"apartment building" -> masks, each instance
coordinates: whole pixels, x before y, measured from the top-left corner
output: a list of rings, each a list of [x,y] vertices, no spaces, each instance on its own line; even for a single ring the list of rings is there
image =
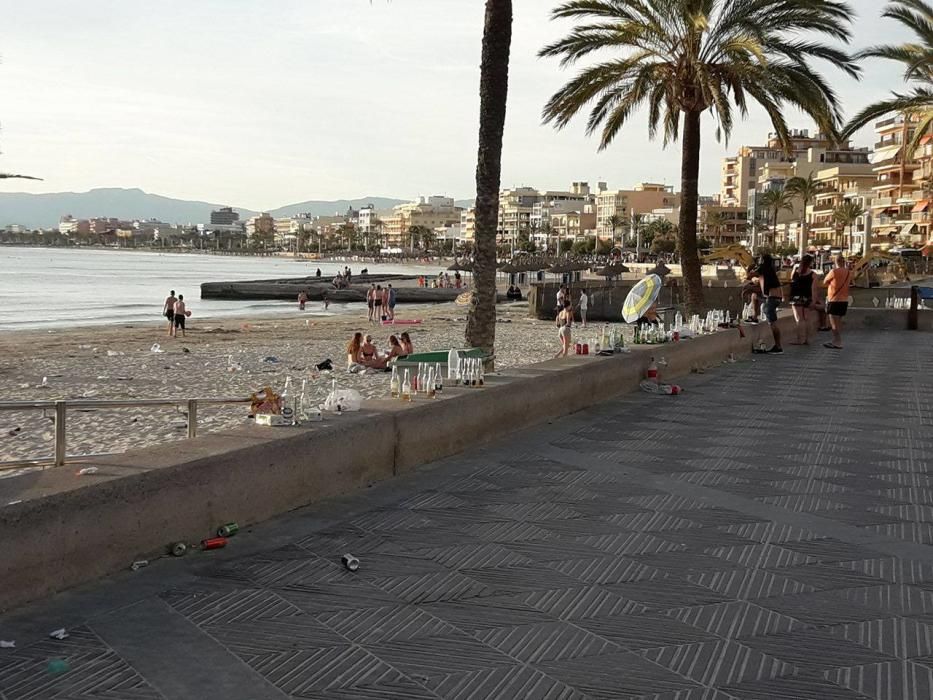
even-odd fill
[[[453,198],[442,196],[421,197],[417,202],[398,205],[382,219],[382,234],[386,247],[404,247],[410,244],[409,229],[414,226],[424,227],[432,231],[439,227],[460,223],[462,209],[456,206]]]
[[[810,240],[828,240],[832,246],[853,251],[862,251],[870,225],[869,207],[875,178],[872,165],[866,163],[838,165],[814,172],[814,177],[819,187],[819,192],[807,208],[808,234]],[[836,209],[848,201],[856,203],[863,207],[866,213],[850,226],[843,228],[835,215]]]
[[[886,247],[898,243],[914,244],[920,240],[919,228],[913,219],[913,208],[922,200],[924,185],[921,163],[915,155],[908,154],[905,148],[913,139],[919,117],[900,114],[875,123],[877,139],[871,159],[876,178],[873,190],[871,209],[873,222],[872,231],[874,245]],[[915,178],[915,174],[918,170],[922,173]],[[918,214],[926,213],[921,210]]]
[[[747,239],[749,234],[749,222],[747,216],[747,209],[739,206],[724,205],[718,202],[707,202],[700,206],[698,214],[698,229],[703,237],[709,240],[713,246],[721,246],[735,244]]]
[[[913,193],[915,203],[911,211],[912,222],[916,227],[911,233],[913,239],[919,244],[923,245],[933,242],[933,228],[930,209],[933,202],[933,161],[933,135],[928,134],[922,138],[914,157],[919,166],[913,173],[914,182],[917,186]]]
[[[220,209],[212,211],[210,217],[210,223],[217,225],[232,225],[240,221],[240,215],[230,207],[221,207]]]
[[[656,210],[675,209],[680,206],[680,195],[674,192],[673,186],[656,183],[641,183],[630,189],[608,190],[604,183],[599,183],[596,199],[596,236],[601,239],[610,239],[619,234],[609,223],[613,215],[629,222],[633,214],[649,215]]]
[[[275,220],[269,213],[262,213],[247,220],[245,228],[248,237],[252,238],[256,236],[270,236],[274,235],[276,229],[275,224]]]
[[[475,206],[461,210],[460,233],[461,237],[464,242],[473,242],[475,239]]]

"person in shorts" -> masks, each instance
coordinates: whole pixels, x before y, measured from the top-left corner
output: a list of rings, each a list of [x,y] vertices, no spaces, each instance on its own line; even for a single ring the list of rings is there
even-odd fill
[[[753,274],[758,277],[761,290],[762,300],[761,310],[770,326],[774,340],[774,344],[767,352],[773,354],[783,354],[780,330],[777,323],[778,319],[778,309],[783,301],[783,288],[778,277],[772,256],[766,253],[762,255],[760,264]]]
[[[382,319],[383,321],[382,314],[383,290],[381,285],[376,285],[373,295],[373,303],[374,307],[373,312],[373,322],[379,323]]]
[[[183,337],[186,335],[185,330],[185,322],[187,313],[183,295],[179,294],[173,308],[174,314],[174,322],[171,336],[176,338],[179,328]]]
[[[396,304],[397,295],[396,291],[391,284],[388,284],[388,298],[387,296],[388,308],[387,313],[388,319],[394,321],[394,311]]]
[[[809,325],[808,310],[812,308],[814,304],[816,281],[816,275],[812,267],[813,259],[811,255],[804,255],[801,259],[798,267],[794,270],[791,280],[791,298],[796,326],[796,341],[792,341],[792,345],[809,345]]]
[[[172,332],[174,327],[174,306],[177,299],[175,295],[175,291],[171,289],[169,296],[165,299],[163,307],[163,315],[168,321],[167,335],[172,336]]]
[[[376,285],[372,284],[370,288],[367,292],[367,296],[366,297],[367,301],[368,313],[368,319],[370,322],[374,322],[374,306],[376,290]]]
[[[823,278],[823,286],[827,288],[827,295],[826,310],[829,317],[832,334],[832,341],[824,343],[824,347],[832,349],[842,349],[843,346],[841,332],[843,324],[843,318],[847,312],[852,276],[851,270],[847,266],[845,258],[840,254],[835,257],[835,267]]]
[[[578,303],[581,320],[581,324],[583,328],[587,327],[588,296],[586,293],[586,289],[581,289],[580,295]]]

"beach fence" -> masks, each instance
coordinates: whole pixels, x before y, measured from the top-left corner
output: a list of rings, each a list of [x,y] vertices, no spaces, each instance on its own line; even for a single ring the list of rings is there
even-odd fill
[[[50,456],[44,457],[40,456],[0,462],[0,471],[33,466],[61,466],[70,460],[81,460],[104,456],[111,453],[88,454],[68,456],[67,451],[67,410],[121,409],[138,408],[183,407],[187,415],[187,435],[189,439],[197,436],[198,424],[198,410],[200,406],[213,406],[237,404],[251,404],[251,398],[185,398],[179,399],[96,400],[88,399],[78,399],[35,401],[20,401],[0,402],[0,411],[34,411],[53,412],[54,432],[54,453]]]

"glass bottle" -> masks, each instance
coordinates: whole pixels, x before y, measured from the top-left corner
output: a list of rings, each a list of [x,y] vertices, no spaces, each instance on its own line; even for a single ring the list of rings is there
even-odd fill
[[[436,393],[443,393],[443,375],[441,371],[441,366],[438,362],[435,367],[435,389]]]
[[[393,367],[390,382],[390,395],[394,400],[399,398],[401,389],[398,371],[398,367]]]
[[[401,397],[403,401],[410,402],[412,401],[412,386],[408,368],[405,371],[401,389]]]
[[[436,389],[434,369],[433,367],[429,367],[426,376],[426,396],[431,399],[436,399]]]
[[[300,393],[296,403],[295,412],[295,420],[299,423],[308,421],[307,379],[302,379],[302,381]]]

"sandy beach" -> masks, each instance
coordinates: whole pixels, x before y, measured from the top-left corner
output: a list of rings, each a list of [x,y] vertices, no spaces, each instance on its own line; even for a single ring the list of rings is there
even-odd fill
[[[266,385],[281,389],[287,375],[300,386],[302,379],[308,380],[308,389],[314,401],[323,401],[335,378],[339,388],[356,388],[366,399],[388,395],[387,373],[347,374],[345,345],[355,331],[371,332],[381,351],[386,349],[388,334],[409,330],[416,352],[463,345],[466,309],[452,304],[400,307],[399,318],[423,318],[422,325],[386,327],[368,324],[365,312],[329,317],[314,316],[294,310],[293,315],[247,319],[208,319],[191,317],[187,338],[169,339],[161,322],[94,328],[7,332],[0,339],[0,397],[4,400],[109,399],[246,397]],[[160,443],[173,450],[186,434],[186,418],[179,408],[149,408],[68,411],[68,455],[117,452]],[[529,319],[526,303],[498,306],[497,363],[498,369],[531,364],[551,357],[557,350],[556,334],[551,323]],[[4,411],[0,413],[0,461],[48,456],[52,453],[53,423],[39,411],[21,412]],[[199,408],[200,433],[241,425],[248,422],[246,406]],[[331,358],[336,372],[318,372],[314,365]],[[593,326],[585,337],[596,335]],[[155,343],[162,352],[152,352]]]

